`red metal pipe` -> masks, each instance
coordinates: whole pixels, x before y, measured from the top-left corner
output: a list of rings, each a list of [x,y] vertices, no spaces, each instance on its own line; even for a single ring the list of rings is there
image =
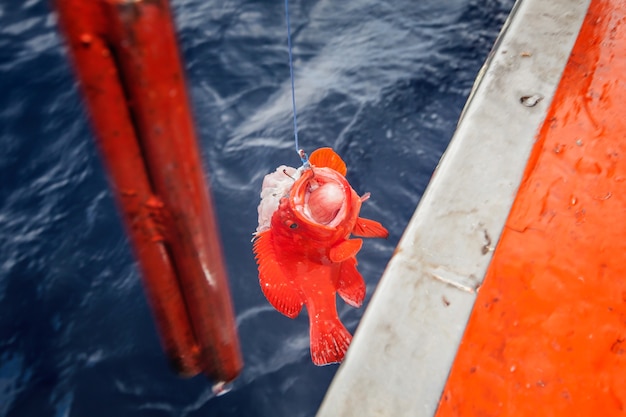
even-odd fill
[[[232,381],[243,367],[217,225],[198,150],[169,6],[166,0],[123,1],[119,0],[57,0],[60,22],[66,34],[108,171],[142,270],[143,280],[166,352],[180,373],[190,376],[202,371],[216,381]]]

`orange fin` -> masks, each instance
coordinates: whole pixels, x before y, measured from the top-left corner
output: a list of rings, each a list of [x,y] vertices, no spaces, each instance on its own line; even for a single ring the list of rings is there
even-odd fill
[[[361,239],[348,239],[331,248],[329,252],[329,257],[332,262],[340,263],[346,260],[355,256],[361,248],[363,243]]]
[[[324,147],[313,151],[309,158],[310,164],[316,167],[327,167],[333,169],[342,175],[345,176],[347,172],[347,168],[345,163],[337,153],[333,151],[331,147]]]
[[[368,237],[387,238],[389,234],[386,228],[382,226],[382,224],[373,220],[358,217],[352,232],[353,235],[364,237]]]
[[[346,303],[357,308],[361,306],[366,294],[366,286],[362,277],[356,268],[357,262],[354,257],[343,262],[341,265],[339,277],[337,285],[337,292]]]
[[[304,301],[302,296],[298,290],[285,275],[281,268],[274,249],[271,231],[268,230],[258,234],[254,242],[253,249],[256,256],[259,272],[259,279],[261,288],[265,296],[270,303],[276,310],[290,318],[295,318],[301,310]]]
[[[341,362],[343,359],[352,339],[351,335],[336,316],[333,320],[319,320],[311,319],[310,332],[310,341],[311,357],[314,364],[319,366]]]

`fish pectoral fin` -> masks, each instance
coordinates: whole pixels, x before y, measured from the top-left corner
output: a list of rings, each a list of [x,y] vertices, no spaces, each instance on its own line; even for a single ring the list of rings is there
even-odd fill
[[[355,256],[362,247],[362,239],[347,239],[336,245],[330,249],[329,253],[329,257],[332,262],[340,263],[346,260]]]
[[[324,147],[316,150],[310,155],[309,160],[310,164],[316,167],[327,167],[333,169],[339,173],[343,176],[345,176],[347,172],[347,167],[345,163],[337,153],[329,147]]]
[[[358,217],[352,232],[352,234],[356,236],[378,238],[387,238],[389,234],[386,228],[379,223],[373,220]]]
[[[300,313],[304,301],[301,294],[284,273],[276,256],[271,231],[269,230],[259,234],[254,242],[253,249],[256,256],[259,272],[259,281],[263,293],[272,306],[278,311],[288,317],[294,318]]]
[[[362,277],[356,267],[358,261],[354,258],[350,258],[341,264],[339,276],[336,287],[338,293],[345,302],[350,305],[357,308],[361,306],[365,297],[366,291],[366,286]]]

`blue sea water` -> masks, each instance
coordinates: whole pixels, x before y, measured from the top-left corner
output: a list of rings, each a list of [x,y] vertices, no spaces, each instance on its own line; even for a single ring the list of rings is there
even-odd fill
[[[0,0],[0,416],[66,417],[129,416],[153,417],[188,416],[313,416],[338,366],[315,367],[309,359],[307,315],[291,320],[274,311],[260,292],[250,239],[256,227],[258,196],[263,176],[280,164],[299,165],[293,145],[283,2],[251,0],[178,0],[173,3],[203,157],[216,202],[246,367],[229,392],[216,398],[206,378],[180,379],[171,372],[162,353],[138,275],[106,180],[49,1],[41,0]],[[321,146],[333,146],[348,163],[348,179],[358,193],[371,192],[373,197],[364,205],[362,215],[382,222],[391,232],[388,240],[367,240],[359,256],[359,267],[367,283],[368,301],[453,132],[474,79],[513,4],[513,0],[293,0],[290,4],[301,146],[310,151]],[[341,318],[352,332],[364,311],[338,303]]]

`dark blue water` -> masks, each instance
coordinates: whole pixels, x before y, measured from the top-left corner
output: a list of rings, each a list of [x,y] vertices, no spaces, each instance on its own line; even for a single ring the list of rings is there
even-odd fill
[[[308,324],[305,314],[292,321],[273,311],[259,290],[250,239],[256,227],[258,196],[263,176],[281,164],[298,165],[291,134],[289,83],[282,1],[234,0],[183,0],[173,2],[204,159],[209,169],[223,237],[246,367],[230,392],[215,398],[205,377],[181,380],[170,371],[163,357],[134,263],[114,205],[49,3],[42,0],[0,0],[0,416],[146,416],[313,416],[337,367],[314,367],[308,353]],[[512,5],[513,0],[292,0],[291,7],[301,145],[309,152],[320,146],[333,146],[348,163],[348,179],[359,193],[370,191],[373,197],[364,206],[363,215],[380,221],[391,230],[389,240],[368,240],[359,256],[359,267],[368,285],[368,301],[450,137],[474,79]],[[363,312],[340,303],[340,314],[349,329],[354,331]]]

